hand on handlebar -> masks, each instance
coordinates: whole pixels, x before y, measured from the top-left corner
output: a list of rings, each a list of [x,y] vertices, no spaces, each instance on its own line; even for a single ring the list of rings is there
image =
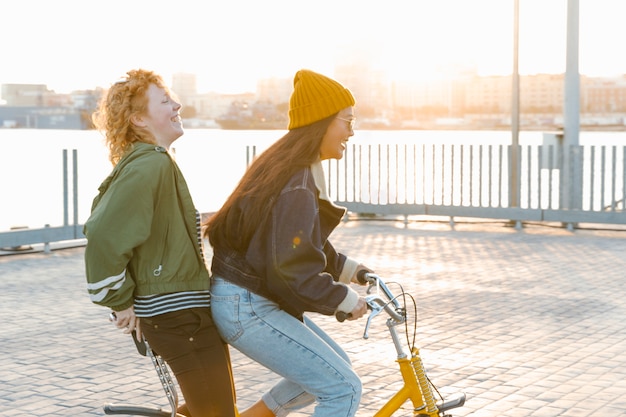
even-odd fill
[[[367,313],[367,309],[368,305],[364,297],[359,297],[357,304],[357,305],[350,313],[350,317],[348,317],[348,320],[355,320],[361,317]]]
[[[351,283],[356,283],[360,285],[366,285],[369,283],[363,278],[365,273],[373,273],[374,271],[367,267],[362,264],[359,264],[354,275],[351,279]]]
[[[356,307],[352,311],[348,313],[340,311],[336,313],[336,317],[338,321],[342,322],[346,320],[355,320],[360,318],[365,315],[367,311],[368,305],[364,297],[359,297]]]

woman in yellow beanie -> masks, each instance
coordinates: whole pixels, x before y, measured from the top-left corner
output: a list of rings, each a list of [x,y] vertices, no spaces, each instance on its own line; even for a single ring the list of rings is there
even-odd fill
[[[326,192],[322,159],[342,159],[346,143],[353,134],[355,101],[350,91],[336,81],[310,70],[299,70],[294,79],[294,89],[290,100],[288,132],[254,161],[224,205],[208,222],[205,231],[213,248],[211,288],[213,318],[222,337],[235,348],[283,377],[252,409],[268,415],[285,416],[291,411],[316,402],[314,417],[348,417],[356,414],[361,394],[361,383],[344,351],[304,313],[311,312],[332,315],[339,312],[348,313],[352,321],[361,317],[366,313],[366,301],[349,285],[357,282],[357,271],[370,269],[336,251],[327,238],[345,215],[345,209],[331,202]]]

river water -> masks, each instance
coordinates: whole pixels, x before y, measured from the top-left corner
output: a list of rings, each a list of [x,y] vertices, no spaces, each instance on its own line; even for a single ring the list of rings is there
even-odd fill
[[[0,154],[0,232],[15,227],[39,228],[45,225],[58,226],[64,223],[64,200],[63,149],[68,150],[68,185],[72,190],[72,157],[74,148],[77,154],[78,223],[83,223],[88,217],[92,199],[97,193],[98,186],[111,170],[101,134],[96,131],[26,129],[0,129],[0,145],[3,150]],[[216,211],[228,196],[245,170],[247,162],[246,147],[256,145],[258,153],[282,135],[284,131],[256,130],[187,129],[183,137],[176,141],[173,146],[177,161],[186,178],[196,206],[202,212]],[[507,131],[419,131],[399,130],[393,131],[357,131],[349,143],[380,144],[444,143],[449,144],[511,144],[511,133]],[[626,132],[580,132],[580,144],[626,145]],[[542,143],[543,132],[522,131],[519,138],[520,145],[533,145]],[[73,221],[73,209],[70,192],[69,211],[69,223]]]

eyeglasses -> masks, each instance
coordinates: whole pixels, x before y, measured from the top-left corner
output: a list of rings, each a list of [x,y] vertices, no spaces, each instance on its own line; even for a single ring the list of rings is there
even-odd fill
[[[337,117],[335,118],[343,121],[348,122],[348,124],[350,131],[354,131],[354,130],[356,119],[357,118],[347,119],[339,117]]]

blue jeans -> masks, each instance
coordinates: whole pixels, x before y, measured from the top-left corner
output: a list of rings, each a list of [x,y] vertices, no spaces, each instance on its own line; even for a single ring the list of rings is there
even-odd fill
[[[352,368],[347,354],[322,330],[306,317],[303,322],[285,312],[274,302],[218,277],[213,277],[211,281],[211,308],[215,323],[223,339],[242,353],[284,378],[261,397],[277,417],[285,417],[288,413],[317,401],[313,417],[350,417],[355,415],[360,401],[362,386],[359,378]]]

